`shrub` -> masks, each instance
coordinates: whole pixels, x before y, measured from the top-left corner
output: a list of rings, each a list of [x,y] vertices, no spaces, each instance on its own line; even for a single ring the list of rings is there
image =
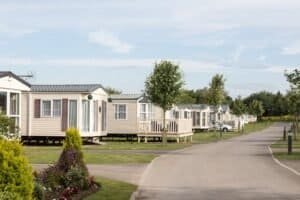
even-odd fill
[[[12,195],[18,196],[25,200],[30,200],[32,196],[33,188],[33,181],[32,170],[27,160],[24,156],[22,151],[22,147],[20,143],[16,141],[9,141],[0,137],[0,191],[5,191],[7,194]]]
[[[88,189],[89,183],[89,181],[88,176],[87,176],[85,171],[84,171],[80,168],[76,167],[72,167],[66,174],[64,178],[65,184],[65,186],[75,188],[84,189],[82,190]]]
[[[64,149],[75,149],[80,151],[82,147],[82,140],[79,132],[78,129],[75,128],[71,128],[66,131],[66,136],[64,142]]]
[[[0,200],[22,200],[21,196],[17,193],[5,191],[1,191],[3,192],[0,192]]]
[[[42,186],[39,182],[35,182],[34,184],[33,199],[36,200],[44,200],[45,198],[45,193],[43,185]]]

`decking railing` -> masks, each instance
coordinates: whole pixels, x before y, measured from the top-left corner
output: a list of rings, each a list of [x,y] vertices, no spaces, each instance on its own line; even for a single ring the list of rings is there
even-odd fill
[[[192,131],[192,119],[171,119],[173,120],[167,119],[166,122],[166,127],[168,134],[172,134],[191,133]],[[146,121],[139,121],[139,131],[140,133],[149,134],[162,134],[163,132],[163,120],[150,120]]]

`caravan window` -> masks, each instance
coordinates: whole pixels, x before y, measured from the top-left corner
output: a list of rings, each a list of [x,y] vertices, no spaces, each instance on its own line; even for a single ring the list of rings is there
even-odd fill
[[[19,94],[17,93],[10,93],[10,115],[19,115]]]
[[[85,131],[89,131],[90,129],[90,102],[87,100],[83,100],[82,103],[82,130]]]
[[[0,113],[5,114],[6,114],[7,106],[7,93],[5,92],[0,92]]]
[[[123,120],[127,119],[127,108],[126,104],[115,104],[115,119],[119,120]]]
[[[53,100],[53,117],[60,117],[61,115],[61,100]]]
[[[42,116],[45,117],[51,117],[51,100],[43,100],[42,103],[42,110],[41,108],[42,112]]]
[[[206,113],[204,111],[202,114],[202,126],[206,126]]]

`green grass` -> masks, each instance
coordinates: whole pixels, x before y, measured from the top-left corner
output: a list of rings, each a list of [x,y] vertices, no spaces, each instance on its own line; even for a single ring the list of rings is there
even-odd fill
[[[193,143],[199,144],[204,143],[216,142],[222,140],[228,139],[245,134],[246,134],[262,130],[272,125],[272,122],[264,121],[262,122],[252,123],[246,124],[244,128],[244,132],[230,132],[222,133],[222,137],[220,137],[220,132],[205,132],[195,133],[193,136]]]
[[[156,142],[149,142],[146,144],[142,142],[141,143],[124,141],[115,141],[111,142],[106,142],[106,144],[104,145],[90,145],[83,147],[86,149],[108,150],[173,150],[180,149],[191,145],[188,144],[172,142],[165,145],[160,144],[162,143]]]
[[[276,152],[272,154],[278,159],[281,160],[300,160],[300,152],[293,152],[292,154],[288,155],[287,152]]]
[[[131,194],[136,190],[137,187],[138,186],[127,183],[113,180],[105,178],[96,178],[96,181],[100,182],[102,186],[100,190],[84,199],[85,200],[126,200],[130,199]]]
[[[105,153],[99,152],[92,150],[83,150],[84,156],[86,163],[91,164],[116,164],[139,163],[148,163],[150,162],[158,155],[150,154],[124,153]],[[62,147],[40,146],[30,147],[32,146],[25,146],[24,148],[25,154],[28,158],[30,163],[39,164],[48,164],[56,162],[62,150]]]
[[[273,122],[267,121],[263,121],[259,122],[246,124],[244,128],[244,132],[243,134],[251,133],[254,132],[262,130],[266,128],[267,128],[273,124]]]
[[[284,140],[280,140],[270,146],[273,148],[286,148],[287,150],[287,140],[283,141]],[[296,140],[297,141],[293,140],[292,143],[293,148],[297,149],[300,148],[300,139]]]

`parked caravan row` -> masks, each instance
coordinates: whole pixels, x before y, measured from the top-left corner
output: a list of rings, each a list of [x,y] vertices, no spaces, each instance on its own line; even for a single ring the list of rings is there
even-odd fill
[[[64,137],[64,133],[69,127],[77,127],[81,132],[82,137],[87,138],[92,138],[110,135],[114,136],[125,135],[133,135],[137,136],[139,140],[147,141],[149,137],[161,139],[163,131],[163,112],[161,108],[152,104],[150,100],[143,94],[124,94],[108,96],[104,88],[99,84],[53,85],[32,85],[11,72],[0,72],[0,112],[14,119],[16,124],[20,129],[21,139],[26,139],[55,138],[60,139]],[[238,117],[231,114],[228,106],[224,105],[217,107],[201,104],[193,104],[189,105],[176,105],[166,113],[166,127],[169,137],[176,138],[179,142],[183,137],[185,140],[193,135],[193,130],[207,130],[214,126],[217,122],[222,122],[230,124],[236,127],[242,126],[246,123],[256,121],[256,117],[248,115]]]

